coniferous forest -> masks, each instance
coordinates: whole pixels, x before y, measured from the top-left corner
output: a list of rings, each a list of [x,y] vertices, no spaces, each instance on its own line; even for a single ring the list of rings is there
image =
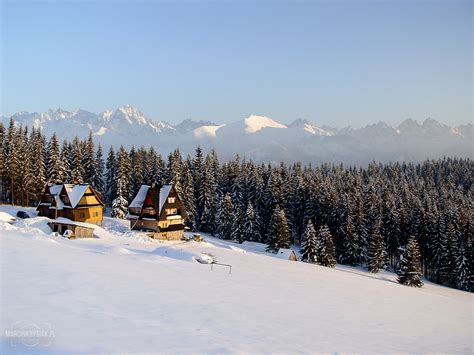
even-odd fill
[[[379,164],[375,162],[365,167],[348,167],[340,165],[302,166],[299,162],[292,165],[258,164],[236,156],[232,161],[220,162],[215,150],[205,154],[198,146],[194,155],[183,157],[178,149],[164,157],[152,148],[112,149],[95,145],[91,134],[86,140],[58,141],[55,135],[47,139],[39,130],[16,126],[11,120],[8,127],[0,126],[0,202],[34,207],[48,182],[89,183],[101,194],[105,203],[112,208],[112,216],[124,218],[127,206],[142,184],[155,185],[172,183],[176,185],[188,213],[188,227],[237,242],[252,241],[266,243],[270,252],[293,245],[301,246],[303,260],[327,266],[337,263],[365,267],[373,273],[386,268],[397,272],[402,283],[421,285],[421,280],[407,280],[407,275],[418,269],[429,280],[443,285],[473,292],[472,274],[474,263],[473,189],[474,165],[472,160],[451,158],[428,160],[418,164],[406,163]]]

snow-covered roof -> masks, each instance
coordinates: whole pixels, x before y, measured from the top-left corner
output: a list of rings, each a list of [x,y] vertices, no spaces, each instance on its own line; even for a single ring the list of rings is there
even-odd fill
[[[49,191],[51,195],[54,199],[56,203],[56,207],[51,207],[54,208],[61,209],[65,208],[69,208],[69,206],[65,206],[63,201],[61,200],[60,195],[63,187],[64,187],[68,196],[70,202],[71,208],[76,208],[81,199],[89,187],[89,184],[56,184],[49,187]]]
[[[167,198],[172,188],[172,185],[163,185],[160,190],[159,201],[159,212],[157,213],[161,214],[162,209]]]
[[[56,209],[61,210],[64,208],[64,204],[62,200],[60,199],[59,195],[55,194],[54,196],[53,194],[54,201],[55,199]]]
[[[48,223],[60,223],[79,226],[86,228],[92,229],[96,229],[97,227],[96,225],[84,222],[81,222],[73,221],[67,218],[61,217],[56,218],[58,219],[52,220]]]
[[[74,208],[76,207],[80,200],[83,196],[89,186],[88,184],[64,184],[67,193],[70,201],[71,207]]]
[[[280,248],[276,256],[279,258],[288,260],[289,258],[294,251],[290,249],[286,249]],[[296,257],[296,254],[295,255]]]
[[[143,205],[147,195],[147,193],[150,187],[149,185],[142,185],[139,190],[137,194],[129,206],[131,208],[142,208]]]
[[[151,191],[152,195],[156,197],[155,193],[156,189],[152,188],[148,185],[142,185],[139,190],[137,194],[131,203],[130,202],[129,208],[143,208],[144,203],[148,193],[150,189],[154,189]],[[173,185],[163,185],[159,191],[158,202],[153,201],[155,211],[158,207],[157,216],[160,215],[163,207],[169,194],[173,187]],[[127,218],[131,218],[132,214],[129,213]],[[157,202],[159,206],[155,206]]]
[[[53,185],[49,187],[49,190],[51,195],[57,195],[61,192],[63,185],[64,184],[56,184],[58,185]]]

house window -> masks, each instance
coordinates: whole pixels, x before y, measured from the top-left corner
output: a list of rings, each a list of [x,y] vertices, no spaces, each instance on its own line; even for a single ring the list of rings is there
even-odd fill
[[[80,213],[80,218],[85,218],[85,213],[83,212]]]
[[[166,209],[165,211],[167,215],[172,215],[177,213],[177,209],[175,208],[168,208],[170,209]]]
[[[172,204],[175,203],[176,199],[175,197],[168,197],[168,203]]]

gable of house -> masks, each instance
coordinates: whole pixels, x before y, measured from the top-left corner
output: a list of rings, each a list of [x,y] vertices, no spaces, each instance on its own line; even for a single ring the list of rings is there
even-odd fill
[[[89,184],[54,184],[46,187],[40,203],[37,208],[39,214],[51,218],[64,217],[72,220],[96,224],[101,224],[102,220],[102,209],[104,205],[96,191]]]

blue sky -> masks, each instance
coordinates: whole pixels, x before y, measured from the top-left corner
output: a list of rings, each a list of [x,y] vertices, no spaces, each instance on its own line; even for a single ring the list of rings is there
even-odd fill
[[[251,114],[267,115],[281,122],[289,122],[297,118],[311,119],[320,125],[358,126],[383,120],[394,125],[409,117],[420,120],[430,116],[451,125],[472,121],[473,81],[472,5],[470,1],[232,1],[17,1],[1,0],[1,114],[8,116],[20,110],[39,111],[60,107],[69,110],[81,108],[97,112],[127,104],[137,107],[150,117],[175,123],[187,118],[211,120],[220,123],[235,121]]]

